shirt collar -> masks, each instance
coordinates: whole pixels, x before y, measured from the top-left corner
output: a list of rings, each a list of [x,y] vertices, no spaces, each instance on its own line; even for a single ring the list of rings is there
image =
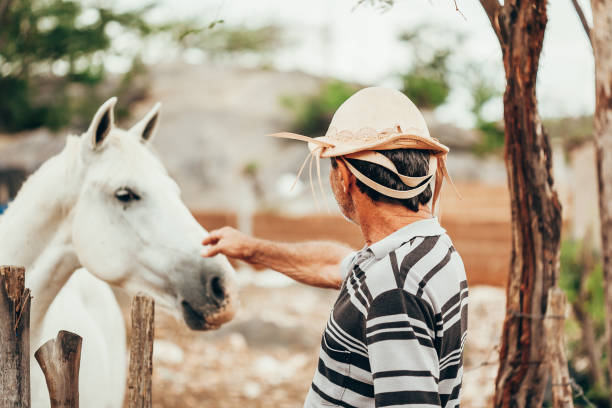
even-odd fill
[[[439,223],[437,217],[432,217],[432,218],[419,221],[409,224],[387,236],[381,240],[376,242],[369,246],[369,249],[374,255],[377,260],[381,259],[389,253],[403,244],[415,237],[432,236],[436,236],[444,234],[446,231]]]

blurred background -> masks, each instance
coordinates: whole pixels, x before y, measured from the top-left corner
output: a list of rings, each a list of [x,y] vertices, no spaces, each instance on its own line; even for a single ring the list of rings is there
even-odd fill
[[[510,212],[503,155],[502,97],[504,77],[500,48],[481,5],[475,0],[450,1],[439,0],[396,1],[392,8],[384,1],[352,0],[281,1],[207,0],[126,1],[0,0],[0,214],[17,192],[24,179],[64,146],[66,134],[82,134],[99,105],[113,95],[118,96],[117,115],[121,127],[129,127],[157,101],[163,102],[160,127],[153,145],[184,193],[182,198],[207,230],[229,224],[256,236],[285,241],[335,239],[359,249],[363,244],[358,229],[340,216],[328,187],[325,198],[330,213],[313,198],[306,174],[291,188],[307,150],[302,143],[263,137],[270,132],[288,130],[316,136],[324,134],[335,109],[361,86],[382,85],[400,89],[423,110],[432,135],[451,148],[447,165],[464,199],[445,189],[441,204],[441,220],[465,261],[470,287],[470,334],[466,348],[463,404],[468,407],[489,406],[494,387],[498,341],[504,314],[505,285],[510,256]],[[163,312],[158,313],[155,352],[154,406],[300,407],[314,372],[320,336],[336,292],[300,286],[271,271],[255,271],[238,263],[242,308],[234,321],[216,332],[194,334]],[[607,391],[601,387],[603,350],[603,304],[592,128],[594,81],[592,52],[570,0],[549,3],[549,17],[538,79],[539,109],[553,144],[555,179],[563,205],[562,284],[573,307],[567,327],[571,372],[592,402],[608,407]],[[588,14],[590,2],[578,1]]]

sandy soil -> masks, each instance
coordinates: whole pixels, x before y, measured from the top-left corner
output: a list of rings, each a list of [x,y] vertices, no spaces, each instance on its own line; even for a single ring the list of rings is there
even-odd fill
[[[233,321],[216,332],[194,332],[187,329],[182,322],[161,310],[157,310],[154,361],[154,407],[228,407],[301,407],[315,369],[321,333],[336,295],[335,291],[317,289],[287,282],[274,272],[261,272],[256,276],[250,271],[241,270],[241,309]],[[503,289],[482,286],[470,288],[470,333],[465,352],[465,373],[462,406],[475,408],[489,406],[494,387],[496,348],[503,317],[504,298]]]

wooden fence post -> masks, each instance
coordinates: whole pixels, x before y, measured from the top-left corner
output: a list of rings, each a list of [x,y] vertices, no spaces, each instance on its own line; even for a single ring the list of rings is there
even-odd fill
[[[564,335],[564,325],[565,317],[566,297],[564,293],[559,287],[549,289],[548,293],[547,306],[544,323],[544,334],[546,341],[546,358],[550,365],[552,387],[553,403],[553,408],[573,408],[573,402],[572,389],[570,380],[565,352]]]
[[[76,334],[62,330],[58,334],[56,339],[52,339],[43,344],[35,353],[35,357],[44,373],[51,402],[51,408],[79,408],[79,375],[82,338]]]
[[[0,408],[29,408],[31,404],[30,389],[30,369],[29,365],[30,359],[30,336],[29,332],[31,299],[29,289],[25,289],[25,271],[24,267],[8,266],[0,266]]]
[[[146,295],[139,293],[134,298],[132,302],[132,325],[130,347],[130,358],[128,380],[128,408],[150,408],[152,404],[152,361],[154,330],[154,300]]]

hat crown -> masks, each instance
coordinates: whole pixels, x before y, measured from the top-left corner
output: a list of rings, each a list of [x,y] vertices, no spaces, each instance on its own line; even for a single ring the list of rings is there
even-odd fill
[[[382,87],[369,87],[356,92],[339,107],[332,118],[328,132],[332,130],[336,132],[348,131],[356,134],[363,129],[370,129],[381,130],[399,127],[403,130],[422,137],[430,137],[425,120],[418,108],[406,95],[394,89]]]

